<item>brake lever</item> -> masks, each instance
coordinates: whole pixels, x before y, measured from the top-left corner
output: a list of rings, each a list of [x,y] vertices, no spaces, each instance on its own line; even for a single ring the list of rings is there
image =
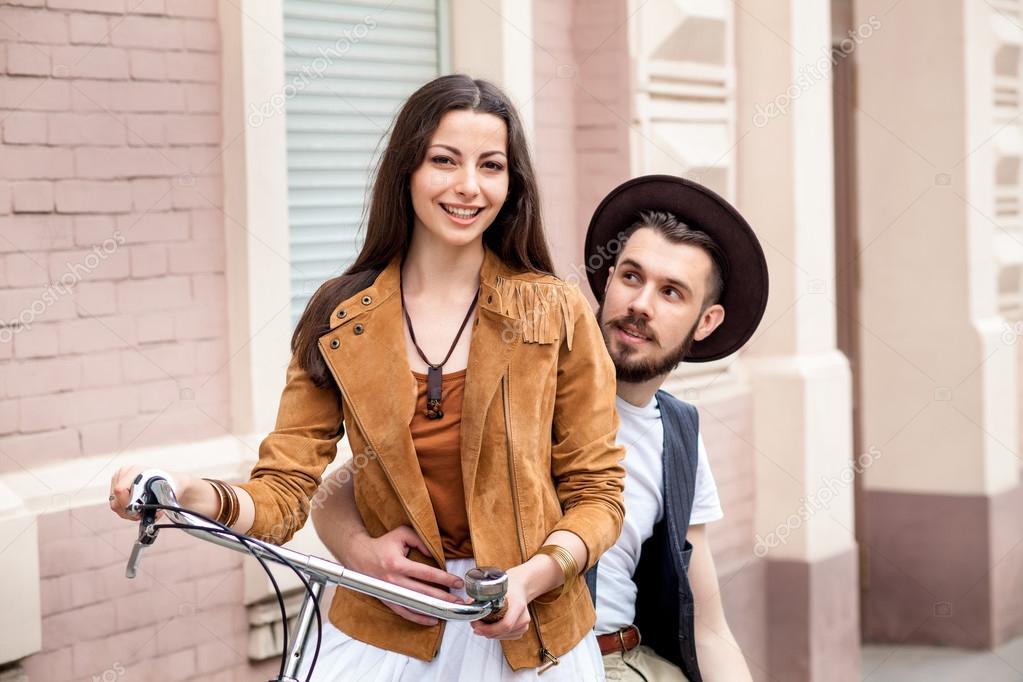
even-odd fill
[[[138,536],[132,548],[127,564],[125,574],[128,579],[136,578],[138,567],[141,561],[143,550],[154,543],[160,530],[155,525],[158,511],[150,506],[156,502],[156,498],[150,487],[153,481],[164,479],[173,486],[173,482],[166,473],[156,470],[147,470],[138,474],[132,483],[127,511],[139,513],[140,517]]]

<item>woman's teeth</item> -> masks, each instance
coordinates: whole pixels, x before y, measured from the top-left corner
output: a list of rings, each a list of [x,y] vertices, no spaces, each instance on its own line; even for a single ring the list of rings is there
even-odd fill
[[[471,209],[466,209],[458,208],[442,205],[445,211],[456,217],[463,218],[470,218],[475,216],[482,210],[481,208]]]

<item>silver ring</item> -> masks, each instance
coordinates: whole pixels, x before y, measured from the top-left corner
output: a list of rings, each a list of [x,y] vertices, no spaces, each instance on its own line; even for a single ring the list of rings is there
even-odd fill
[[[111,494],[108,499],[109,502],[113,502],[115,499],[115,495]]]

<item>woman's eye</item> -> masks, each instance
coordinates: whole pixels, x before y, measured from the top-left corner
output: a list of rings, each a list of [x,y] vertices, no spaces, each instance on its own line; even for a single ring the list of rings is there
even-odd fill
[[[491,161],[484,164],[484,167],[490,170],[496,171],[500,171],[504,170],[504,166],[500,163]]]
[[[452,158],[445,156],[435,156],[430,160],[434,163],[441,165],[453,164]]]

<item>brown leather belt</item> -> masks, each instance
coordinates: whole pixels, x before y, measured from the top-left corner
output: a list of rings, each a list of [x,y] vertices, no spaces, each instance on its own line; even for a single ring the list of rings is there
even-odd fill
[[[641,637],[638,629],[635,625],[631,625],[616,632],[599,635],[597,635],[597,641],[602,655],[621,652],[627,652],[637,647],[641,641]]]

